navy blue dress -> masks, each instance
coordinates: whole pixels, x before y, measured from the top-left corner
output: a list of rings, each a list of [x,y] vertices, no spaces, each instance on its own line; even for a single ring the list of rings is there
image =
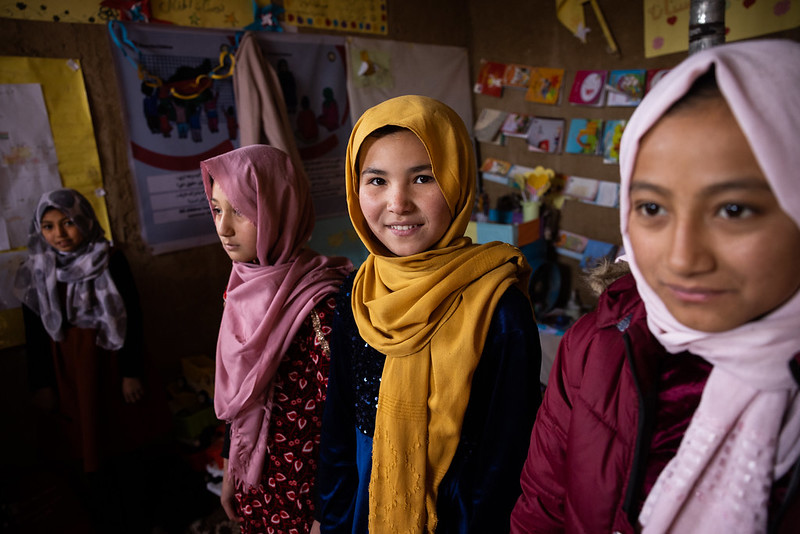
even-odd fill
[[[474,377],[457,451],[440,486],[437,502],[438,533],[508,533],[510,513],[521,492],[520,475],[527,453],[532,428],[541,399],[540,373],[541,353],[538,331],[528,299],[515,287],[510,287],[498,302]],[[325,533],[360,534],[368,532],[369,499],[368,495],[376,406],[385,356],[366,344],[359,334],[354,320],[350,301],[354,274],[344,282],[337,298],[337,305],[332,327],[331,348],[332,357],[321,438],[320,461],[317,484],[319,503],[317,517]]]

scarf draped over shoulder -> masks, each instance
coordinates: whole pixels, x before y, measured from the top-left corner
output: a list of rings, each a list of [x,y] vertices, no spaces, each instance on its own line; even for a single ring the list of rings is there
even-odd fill
[[[366,111],[353,128],[346,155],[347,197],[351,221],[370,254],[356,274],[352,294],[352,307],[359,333],[368,344],[387,356],[381,380],[375,427],[370,488],[369,531],[380,532],[392,525],[392,532],[433,532],[436,525],[436,495],[441,481],[455,453],[470,392],[472,376],[480,358],[496,304],[508,287],[516,286],[526,294],[530,270],[522,254],[513,246],[497,242],[476,246],[464,234],[473,208],[476,166],[471,140],[462,120],[452,109],[433,99],[420,96],[395,97]],[[447,202],[452,221],[442,238],[428,250],[408,257],[395,257],[371,232],[358,203],[359,170],[357,164],[360,148],[369,134],[387,124],[409,129],[422,141],[431,160],[433,175]]]
[[[296,172],[288,156],[280,150],[267,145],[250,145],[204,161],[201,168],[205,190],[210,203],[213,180],[226,194],[231,204],[257,227],[257,264],[233,262],[217,345],[214,405],[217,417],[232,424],[229,470],[234,479],[250,487],[258,485],[264,466],[271,402],[271,389],[277,368],[299,329],[315,305],[336,291],[353,266],[344,258],[328,258],[305,247],[314,225],[314,214],[308,181],[305,176]]]

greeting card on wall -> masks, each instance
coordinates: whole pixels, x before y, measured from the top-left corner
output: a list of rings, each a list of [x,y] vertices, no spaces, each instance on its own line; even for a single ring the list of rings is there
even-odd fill
[[[646,69],[634,69],[630,70],[615,70],[611,71],[607,86],[608,92],[606,105],[610,106],[635,106],[639,104],[644,96],[646,73]]]
[[[557,153],[561,152],[564,134],[565,119],[555,118],[534,117],[531,123],[527,138],[528,150],[538,152]]]
[[[534,116],[518,113],[510,113],[504,122],[501,128],[501,132],[507,136],[514,137],[526,138]]]
[[[601,145],[600,141],[602,133],[603,120],[597,119],[571,119],[565,152],[572,154],[588,154],[593,155],[599,152]]]
[[[510,162],[489,157],[485,159],[480,169],[481,174],[484,179],[504,184],[508,183],[507,175],[511,168]]]
[[[387,35],[388,31],[385,0],[333,0],[319,1],[297,0],[284,0],[285,13],[284,18],[285,23],[300,27],[307,27],[329,31],[344,31]]]
[[[501,98],[503,90],[503,81],[506,68],[506,64],[484,60],[481,59],[478,77],[473,89],[475,93]]]
[[[509,114],[508,112],[489,108],[483,108],[480,113],[473,127],[474,137],[480,142],[501,144],[503,140],[499,140],[500,134],[500,129]]]
[[[576,74],[570,93],[569,100],[571,104],[590,106],[602,106],[605,93],[605,88],[608,71],[602,70],[579,70]]]
[[[524,89],[528,87],[530,81],[532,68],[526,65],[512,64],[508,64],[505,70],[503,80],[503,86]]]
[[[667,68],[661,68],[657,69],[648,69],[646,75],[646,79],[645,94],[649,92],[671,69]]]
[[[532,70],[528,90],[525,97],[528,101],[546,104],[558,104],[560,100],[561,90],[564,74],[564,69],[550,68],[536,68]]]
[[[619,163],[619,151],[621,139],[627,120],[608,120],[605,124],[603,136],[603,155],[604,163]]]

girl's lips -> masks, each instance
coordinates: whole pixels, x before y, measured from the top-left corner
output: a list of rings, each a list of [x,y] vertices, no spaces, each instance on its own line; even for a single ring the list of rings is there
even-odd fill
[[[415,231],[423,226],[422,224],[396,224],[392,225],[387,225],[387,227],[394,235],[401,236],[405,236],[413,234]]]
[[[715,289],[698,287],[696,288],[689,288],[675,285],[665,284],[669,291],[679,300],[691,303],[702,303],[706,302],[727,292]]]

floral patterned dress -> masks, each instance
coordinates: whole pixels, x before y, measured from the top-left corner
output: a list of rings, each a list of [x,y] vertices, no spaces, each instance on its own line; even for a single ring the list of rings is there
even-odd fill
[[[330,356],[327,341],[330,335],[335,298],[328,298],[317,305],[314,310],[304,322],[278,368],[276,379],[264,471],[259,485],[245,492],[238,486],[235,494],[242,534],[266,533],[271,534],[304,534],[309,532],[314,519],[315,501],[315,484],[323,407],[326,394]]]

